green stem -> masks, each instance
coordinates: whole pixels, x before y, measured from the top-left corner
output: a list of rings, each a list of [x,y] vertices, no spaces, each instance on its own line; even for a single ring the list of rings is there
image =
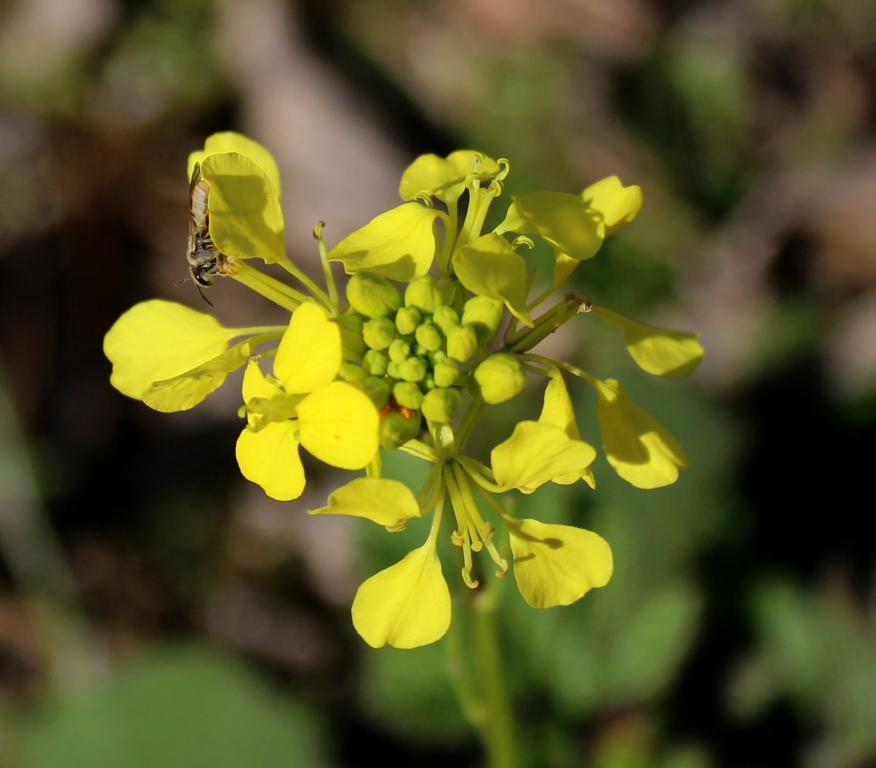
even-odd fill
[[[320,259],[328,292],[328,297],[332,305],[335,315],[340,311],[338,288],[328,259],[328,254],[326,246],[321,234],[322,229],[326,224],[320,220],[315,227],[313,233],[315,239],[317,240]]]
[[[490,768],[519,768],[520,764],[515,725],[502,662],[497,629],[495,591],[495,579],[491,578],[484,588],[470,591],[470,627],[475,669],[482,698],[480,717],[476,723],[485,747]]]
[[[234,263],[234,272],[230,276],[271,301],[292,312],[308,297],[304,294],[240,261]]]
[[[531,349],[566,322],[580,313],[589,311],[590,306],[585,297],[571,294],[566,296],[557,304],[536,320],[534,328],[525,328],[521,330],[507,335],[502,351],[513,353],[525,352]]]
[[[327,309],[337,314],[337,302],[332,302],[327,293],[320,288],[316,283],[292,262],[287,257],[277,261],[277,263],[305,286],[314,298]]]

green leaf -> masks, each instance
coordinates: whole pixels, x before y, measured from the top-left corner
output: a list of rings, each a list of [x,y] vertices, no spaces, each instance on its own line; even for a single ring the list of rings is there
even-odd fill
[[[320,749],[318,730],[310,715],[290,702],[278,700],[259,679],[233,659],[198,648],[183,648],[150,653],[100,690],[59,702],[33,717],[25,729],[20,768],[200,768],[322,768],[327,765]]]

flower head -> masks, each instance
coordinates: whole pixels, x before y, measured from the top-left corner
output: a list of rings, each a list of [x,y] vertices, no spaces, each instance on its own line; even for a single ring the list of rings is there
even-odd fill
[[[488,556],[499,577],[512,571],[525,602],[538,608],[567,605],[610,580],[613,564],[610,547],[597,533],[570,526],[516,518],[505,507],[507,493],[533,494],[546,483],[596,485],[592,466],[598,450],[580,436],[566,376],[589,384],[608,465],[639,489],[672,484],[688,462],[680,445],[611,379],[601,380],[570,363],[536,353],[540,341],[575,318],[596,317],[619,332],[632,359],[647,373],[675,379],[693,372],[703,355],[695,334],[650,327],[570,293],[542,308],[580,264],[596,256],[605,238],[634,219],[643,202],[641,189],[609,176],[576,194],[535,190],[510,199],[497,227],[485,231],[487,214],[500,198],[511,163],[470,150],[418,157],[404,173],[398,190],[403,201],[326,250],[319,223],[314,231],[327,282],[323,290],[285,257],[278,168],[266,149],[237,133],[214,134],[188,161],[203,179],[198,204],[211,242],[224,255],[223,272],[293,313],[287,326],[227,329],[210,316],[169,302],[144,302],[123,315],[105,337],[105,352],[113,363],[112,385],[163,412],[191,408],[223,383],[228,373],[245,365],[240,416],[247,420],[235,447],[241,473],[275,500],[300,498],[306,484],[299,447],[330,466],[367,472],[334,492],[313,514],[340,514],[368,519],[393,532],[422,516],[433,515],[424,543],[394,565],[364,580],[352,604],[353,625],[369,645],[409,648],[437,641],[450,627],[451,599],[437,545],[444,525],[459,554],[457,565],[465,586],[477,589],[485,571],[475,558]],[[539,418],[520,418],[509,434],[491,442],[488,465],[465,453],[484,408],[514,399],[537,378],[547,379]],[[379,448],[404,451],[432,464],[428,479],[417,495],[404,483],[380,477]],[[525,258],[536,237],[549,245],[556,257],[552,282],[533,298],[533,273]],[[254,258],[277,265],[301,285],[297,289],[245,263]],[[350,276],[343,307],[329,262],[340,262]]]
[[[305,302],[294,314],[276,352],[272,377],[265,377],[257,359],[251,359],[244,376],[243,393],[247,423],[237,442],[236,455],[242,474],[262,487],[270,497],[280,500],[297,499],[304,490],[305,478],[298,451],[299,444],[323,462],[344,469],[362,469],[372,461],[377,451],[378,415],[373,402],[360,390],[345,382],[335,380],[342,361],[341,330],[312,302]]]

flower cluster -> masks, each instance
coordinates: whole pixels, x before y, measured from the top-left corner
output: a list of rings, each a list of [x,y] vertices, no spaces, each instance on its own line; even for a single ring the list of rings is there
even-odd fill
[[[194,233],[189,261],[194,279],[217,275],[235,279],[293,313],[286,326],[225,328],[209,315],[166,301],[146,301],[125,312],[105,337],[105,352],[113,364],[112,384],[123,393],[165,413],[191,408],[220,386],[231,371],[245,366],[240,414],[246,421],[235,450],[242,474],[276,500],[298,499],[306,486],[298,446],[330,466],[366,472],[329,495],[326,505],[309,513],[355,515],[397,532],[411,519],[433,515],[426,541],[396,564],[365,580],[351,606],[354,626],[369,645],[410,648],[437,641],[450,627],[451,596],[436,549],[443,521],[450,519],[451,542],[459,548],[462,579],[470,589],[478,586],[475,554],[485,549],[500,576],[512,568],[523,598],[534,607],[567,605],[608,582],[612,572],[611,548],[596,532],[515,517],[502,506],[501,497],[514,489],[529,495],[546,483],[596,485],[591,465],[598,452],[580,437],[564,375],[580,378],[594,390],[602,444],[607,460],[620,476],[641,489],[674,483],[687,460],[678,442],[627,397],[616,380],[600,380],[572,364],[532,352],[538,343],[568,321],[587,313],[618,329],[634,362],[651,374],[675,378],[694,371],[703,354],[695,334],[649,327],[569,293],[539,313],[581,262],[594,256],[607,236],[634,218],[642,204],[641,190],[610,176],[576,195],[543,191],[513,197],[499,226],[484,232],[488,209],[501,194],[510,163],[467,150],[419,157],[403,174],[399,190],[403,202],[326,250],[319,225],[315,232],[327,284],[323,290],[286,258],[277,166],[265,148],[236,133],[212,135],[188,163],[201,197],[192,209]],[[511,435],[491,448],[488,465],[464,453],[484,408],[518,396],[532,375],[547,380],[539,418],[518,421]],[[380,450],[403,450],[433,465],[417,495],[405,483],[381,477]],[[521,250],[532,246],[536,237],[549,244],[556,256],[552,282],[539,296],[530,298],[533,279]],[[253,257],[282,268],[301,285],[297,289],[246,263]],[[339,261],[350,276],[342,306],[330,264]],[[497,537],[494,522],[503,522],[509,538]]]

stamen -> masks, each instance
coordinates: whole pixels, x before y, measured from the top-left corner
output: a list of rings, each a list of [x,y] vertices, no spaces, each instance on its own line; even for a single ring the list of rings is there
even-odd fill
[[[534,243],[532,239],[524,235],[520,235],[514,239],[511,244],[514,249],[521,245],[525,246],[531,251],[534,247]]]

